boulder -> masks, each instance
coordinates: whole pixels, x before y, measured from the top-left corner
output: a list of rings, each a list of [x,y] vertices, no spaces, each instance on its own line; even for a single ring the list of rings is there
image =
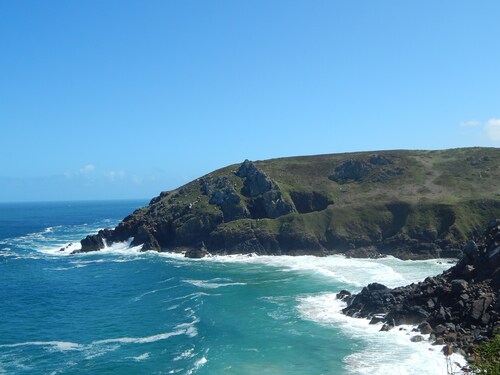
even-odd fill
[[[341,290],[340,292],[336,294],[336,298],[340,300],[344,300],[352,295],[351,294],[349,291],[345,290]]]
[[[411,336],[410,341],[415,342],[420,342],[424,340],[424,337],[420,335],[416,335],[412,337]]]
[[[191,248],[186,251],[185,256],[185,257],[190,258],[199,259],[209,255],[209,253],[203,241],[197,247]]]

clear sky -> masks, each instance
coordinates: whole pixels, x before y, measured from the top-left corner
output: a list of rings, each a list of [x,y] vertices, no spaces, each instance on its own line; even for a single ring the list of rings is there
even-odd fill
[[[473,146],[500,146],[500,1],[422,0],[238,1],[67,1],[4,0],[0,2],[0,201],[66,200],[124,198],[149,198],[223,166],[244,161],[286,156],[386,149],[437,149]]]

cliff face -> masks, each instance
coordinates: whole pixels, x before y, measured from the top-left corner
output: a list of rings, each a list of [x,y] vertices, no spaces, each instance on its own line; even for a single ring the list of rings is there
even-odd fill
[[[376,256],[380,254],[390,254],[403,258],[425,258],[439,256],[457,256],[464,241],[489,219],[500,216],[500,149],[473,148],[439,151],[390,151],[287,158],[255,162],[246,161],[240,165],[233,165],[211,173],[170,192],[164,192],[151,200],[150,204],[126,217],[116,228],[104,230],[81,241],[83,251],[96,251],[111,243],[125,241],[133,237],[132,246],[141,245],[143,250],[176,251],[200,248],[202,243],[210,253],[309,254],[321,255],[342,252],[350,256]]]
[[[464,256],[456,265],[438,276],[428,278],[417,284],[391,289],[379,284],[370,284],[357,295],[352,296],[345,290],[336,297],[346,300],[349,305],[343,311],[346,315],[364,318],[370,318],[372,322],[386,322],[382,330],[388,330],[397,325],[404,324],[418,325],[420,332],[431,335],[432,340],[437,344],[448,344],[448,350],[452,349],[471,359],[474,344],[480,343],[491,337],[500,324],[500,220],[495,220],[489,224],[483,236],[477,242],[469,241],[463,249]]]

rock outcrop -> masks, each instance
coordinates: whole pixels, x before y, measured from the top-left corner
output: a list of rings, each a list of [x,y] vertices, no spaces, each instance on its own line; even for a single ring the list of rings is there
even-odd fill
[[[196,247],[188,249],[185,253],[185,257],[190,258],[196,259],[200,259],[210,255],[203,241]]]
[[[405,324],[418,325],[418,330],[423,334],[430,334],[434,344],[445,344],[471,359],[473,345],[482,342],[491,337],[500,324],[500,220],[495,220],[488,225],[483,237],[476,242],[470,240],[464,248],[464,254],[461,260],[453,267],[436,277],[429,277],[417,284],[391,289],[376,283],[369,284],[358,295],[351,295],[346,291],[339,293],[338,298],[345,300],[348,305],[342,313],[352,316],[371,319],[371,323],[384,322],[384,331],[398,325]]]

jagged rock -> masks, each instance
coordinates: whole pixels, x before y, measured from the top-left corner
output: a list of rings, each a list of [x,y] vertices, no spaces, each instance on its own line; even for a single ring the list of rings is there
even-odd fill
[[[352,295],[351,294],[349,291],[345,290],[341,290],[340,292],[336,294],[336,298],[340,300],[344,300]]]
[[[263,171],[258,168],[249,160],[245,160],[236,173],[236,175],[240,177],[245,178],[244,185],[242,190],[242,194],[246,196],[253,197],[263,194],[267,192],[273,188],[273,184],[270,178]]]
[[[422,333],[432,333],[436,344],[453,343],[455,350],[461,350],[468,356],[472,355],[471,348],[473,344],[481,342],[493,335],[494,327],[500,326],[499,293],[493,278],[500,272],[498,265],[490,262],[489,256],[498,246],[496,242],[500,240],[500,220],[489,225],[480,242],[467,244],[463,259],[450,269],[435,277],[429,277],[417,284],[391,289],[379,284],[370,284],[358,294],[347,298],[348,305],[342,312],[348,315],[373,319],[373,315],[386,312],[384,321],[386,325],[418,324],[418,330]],[[469,268],[466,273],[474,273],[474,278],[465,280],[463,274]]]
[[[152,233],[150,229],[143,225],[138,228],[133,240],[130,246],[137,246],[142,244],[141,251],[147,251],[151,250],[156,251],[161,251],[161,248],[157,240]]]
[[[97,251],[105,248],[106,242],[105,244],[106,239],[112,235],[112,230],[108,229],[102,229],[97,234],[93,235],[89,235],[85,238],[81,240],[81,250],[78,252],[88,252]]]
[[[224,222],[228,222],[244,218],[250,217],[250,213],[242,201],[231,182],[226,176],[217,177],[214,182],[210,179],[202,181],[202,186],[201,188],[202,192],[210,197],[209,202],[211,204],[217,205],[222,209]]]

